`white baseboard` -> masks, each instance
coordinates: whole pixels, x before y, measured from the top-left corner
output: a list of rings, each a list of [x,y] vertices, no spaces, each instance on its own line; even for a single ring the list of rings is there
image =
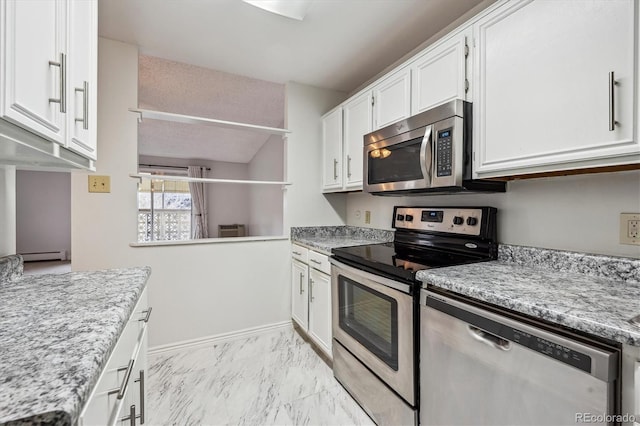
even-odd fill
[[[174,343],[150,347],[147,354],[152,355],[171,351],[210,345],[216,343],[220,343],[259,335],[276,330],[286,328],[291,328],[292,324],[291,320],[260,326],[259,326],[221,334],[194,339],[182,341]]]

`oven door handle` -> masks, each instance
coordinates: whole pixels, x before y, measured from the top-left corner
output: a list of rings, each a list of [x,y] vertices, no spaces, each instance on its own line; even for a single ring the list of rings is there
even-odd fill
[[[433,165],[432,163],[433,159],[432,148],[432,126],[427,126],[422,142],[420,150],[420,163],[424,179],[428,187],[432,186],[432,169]]]
[[[337,268],[357,276],[396,290],[406,294],[411,294],[411,285],[407,284],[370,273],[354,267],[344,264],[333,258],[329,258],[329,262]]]

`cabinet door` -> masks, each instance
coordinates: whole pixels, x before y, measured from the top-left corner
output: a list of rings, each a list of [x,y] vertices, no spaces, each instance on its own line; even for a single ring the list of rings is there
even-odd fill
[[[292,260],[291,278],[292,292],[292,319],[296,321],[297,324],[305,330],[308,330],[308,298],[307,294],[308,280],[308,266],[296,260]]]
[[[606,165],[623,164],[640,151],[638,140],[634,141],[634,88],[638,83],[638,75],[634,73],[634,62],[638,53],[634,38],[634,21],[637,5],[633,0],[601,1],[558,0],[554,1],[513,1],[504,3],[474,25],[475,48],[474,53],[474,167],[476,176],[488,177]],[[610,85],[611,72],[618,85]]]
[[[471,28],[468,29],[441,43],[421,55],[412,66],[411,102],[412,102],[411,114],[417,114],[440,104],[456,99],[470,100],[468,82],[469,77],[467,73],[471,69],[467,65],[468,54],[469,50],[468,42],[471,38]]]
[[[323,190],[328,191],[342,189],[343,183],[342,177],[343,139],[342,112],[341,106],[323,117],[322,122],[323,152]]]
[[[381,128],[410,116],[410,69],[407,67],[396,72],[384,80],[373,89],[374,103],[374,130]]]
[[[362,189],[363,181],[363,155],[364,141],[363,136],[372,131],[372,96],[369,90],[344,105],[343,110],[344,124],[345,172],[345,189]]]
[[[0,19],[2,30],[0,34],[0,48],[2,63],[0,74],[1,93],[0,112],[3,118],[60,144],[65,143],[65,114],[66,99],[65,74],[67,69],[66,58],[66,2],[61,0],[36,1],[2,0],[0,4]],[[51,101],[57,99],[58,103]]]
[[[330,357],[332,352],[331,348],[332,340],[331,315],[331,276],[314,269],[310,268],[309,291],[309,334],[325,351]]]
[[[96,136],[97,103],[96,99],[97,89],[97,0],[71,0],[69,4],[69,65],[67,90],[69,101],[67,117],[67,147],[85,156],[95,160],[97,147]]]

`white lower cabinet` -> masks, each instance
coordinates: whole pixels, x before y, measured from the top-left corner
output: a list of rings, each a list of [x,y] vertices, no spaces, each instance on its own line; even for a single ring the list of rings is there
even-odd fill
[[[311,267],[309,275],[309,334],[321,347],[326,352],[330,354],[331,352],[332,333],[331,328],[331,276],[315,269]]]
[[[146,419],[146,385],[145,381],[147,369],[147,326],[150,315],[147,299],[146,289],[141,295],[135,308],[113,350],[91,394],[80,415],[78,425],[129,425],[144,424]]]
[[[331,343],[332,339],[331,322],[331,282],[330,267],[328,256],[297,245],[292,243],[292,266],[291,270],[292,300],[292,319],[313,341],[328,357],[332,357]]]

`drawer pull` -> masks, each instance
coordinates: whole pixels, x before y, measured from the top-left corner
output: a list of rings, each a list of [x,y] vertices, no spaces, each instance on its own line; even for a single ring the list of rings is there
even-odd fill
[[[128,386],[129,381],[132,371],[134,364],[134,359],[131,359],[127,367],[122,367],[117,370],[122,371],[126,370],[124,378],[119,388],[108,391],[108,395],[117,394],[117,399],[121,399],[125,396]]]
[[[144,391],[145,387],[145,379],[144,370],[139,370],[139,378],[134,381],[139,382],[140,398],[140,415],[138,416],[140,420],[140,424],[144,424],[145,418],[145,395]]]
[[[120,420],[123,422],[128,420],[131,426],[135,426],[135,419],[139,417],[140,416],[136,416],[135,404],[130,406],[130,411],[129,416],[122,417]]]
[[[148,322],[152,311],[152,307],[150,307],[146,310],[142,311],[143,314],[146,314],[145,318],[141,319],[139,319],[139,321],[143,321],[146,323]]]
[[[318,265],[321,265],[322,263],[314,259],[310,259],[310,261]]]
[[[293,254],[299,256],[303,255],[302,254],[302,253],[295,251],[293,251]]]

